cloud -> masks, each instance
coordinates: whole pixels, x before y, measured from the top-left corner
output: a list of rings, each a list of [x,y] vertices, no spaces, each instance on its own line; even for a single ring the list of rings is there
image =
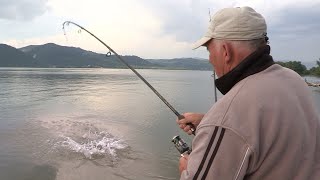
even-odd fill
[[[318,33],[320,26],[320,0],[315,1],[307,0],[303,2],[296,0],[284,0],[280,1],[276,0],[253,0],[241,1],[237,0],[225,2],[204,0],[198,1],[184,1],[184,3],[175,1],[174,2],[163,0],[160,4],[151,0],[146,5],[152,8],[155,17],[160,17],[162,24],[162,33],[176,37],[176,41],[183,42],[192,43],[204,34],[207,28],[208,10],[209,6],[212,14],[213,14],[219,9],[226,7],[251,6],[265,17],[268,25],[268,32],[272,48],[272,53],[276,60],[288,60],[311,61],[317,59],[320,55],[317,50],[320,45],[320,37]],[[201,52],[195,51],[193,55],[194,57],[196,55],[207,59],[208,53],[204,51]],[[186,50],[184,54],[193,56],[191,52]]]
[[[209,21],[208,9],[210,9],[212,15],[218,10],[226,7],[249,6],[254,8],[266,18],[271,31],[278,33],[283,33],[290,29],[293,33],[302,32],[306,29],[313,28],[313,25],[319,24],[318,22],[320,12],[318,6],[317,6],[320,2],[319,0],[316,1],[306,0],[302,3],[297,0],[284,0],[280,1],[276,0],[232,0],[228,1],[216,0],[175,0],[177,1],[167,0],[158,1],[156,0],[143,0],[143,4],[149,9],[152,9],[152,14],[160,20],[163,28],[161,33],[174,35],[178,41],[193,42],[203,35],[205,32]],[[281,23],[285,23],[291,27],[288,29],[288,26],[279,28],[279,23],[281,26]],[[303,25],[297,28],[297,23]],[[304,24],[311,22],[307,26]],[[290,22],[285,22],[290,19]]]
[[[225,2],[221,0],[217,0],[213,2],[209,0],[178,0],[174,1],[170,0],[164,0],[160,1],[156,0],[142,0],[144,5],[147,9],[151,9],[151,13],[158,18],[162,25],[161,34],[169,34],[174,35],[177,41],[193,43],[192,42],[196,41],[200,36],[202,36],[206,28],[209,23],[210,16],[209,15],[209,8],[212,13],[224,5],[231,6],[232,2],[231,3]]]
[[[279,38],[283,37],[288,38],[297,37],[297,36],[301,37],[302,36],[306,37],[312,35],[318,35],[318,34],[320,27],[320,13],[319,9],[320,7],[320,3],[310,6],[302,7],[291,6],[287,7],[281,11],[280,10],[277,14],[278,21],[275,23],[271,23],[269,27],[270,32],[272,33]]]
[[[318,33],[320,28],[320,13],[318,10],[320,7],[320,2],[307,2],[305,3],[290,3],[267,12],[268,35],[270,38],[270,43],[272,47],[272,54],[276,60],[296,60],[304,62],[313,61],[317,60],[320,55],[317,50],[320,45],[320,37]]]
[[[40,44],[52,42],[64,45],[78,46],[85,49],[104,53],[106,49],[90,37],[83,34],[72,36],[68,35],[69,41],[65,45],[65,37],[59,37],[62,33],[61,25],[64,20],[72,20],[87,28],[116,50],[120,54],[137,55],[146,58],[202,57],[207,58],[208,54],[204,49],[192,51],[190,46],[205,33],[209,22],[209,7],[212,15],[219,9],[226,7],[251,6],[259,12],[266,18],[272,50],[275,59],[283,59],[312,60],[319,56],[317,49],[320,45],[320,37],[317,32],[320,23],[320,0],[314,0],[275,0],[174,0],[110,0],[106,1],[100,0],[93,0],[89,1],[83,0],[76,1],[66,0],[26,0],[13,3],[8,0],[0,9],[10,12],[10,6],[21,6],[25,2],[31,3],[25,11],[17,14],[26,14],[30,17],[38,17],[31,21],[26,22],[26,19],[20,18],[24,22],[18,21],[8,21],[0,20],[0,27],[5,30],[0,34],[0,41],[8,42],[19,47],[30,44]],[[35,11],[29,12],[32,7],[37,7]],[[3,17],[4,12],[0,12],[0,18]],[[76,33],[77,28],[69,30]],[[13,13],[15,19],[19,17]]]
[[[15,20],[28,21],[34,19],[34,18],[43,14],[47,11],[47,1],[49,0],[1,0],[0,3],[0,19]]]

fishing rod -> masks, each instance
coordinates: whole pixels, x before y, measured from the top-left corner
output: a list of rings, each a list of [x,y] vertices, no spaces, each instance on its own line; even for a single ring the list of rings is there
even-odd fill
[[[78,24],[71,21],[65,21],[62,26],[63,26],[63,30],[65,35],[66,35],[65,26],[70,26],[68,25],[72,24],[80,28],[80,29],[85,31],[92,36],[106,47],[109,51],[106,55],[107,57],[112,55],[110,54],[113,53],[117,58],[117,59],[125,65],[135,73],[151,90],[167,105],[173,113],[177,116],[179,120],[184,118],[184,116],[179,113],[161,94],[144,78],[130,65],[119,55],[109,46],[96,36],[92,33],[83,27]],[[195,134],[195,129],[193,124],[189,123],[187,123],[191,128],[192,134],[196,135]]]
[[[215,103],[217,102],[217,90],[215,82],[216,80],[216,74],[214,69],[213,67],[213,72],[212,76],[214,79],[214,87],[215,85],[214,89]]]

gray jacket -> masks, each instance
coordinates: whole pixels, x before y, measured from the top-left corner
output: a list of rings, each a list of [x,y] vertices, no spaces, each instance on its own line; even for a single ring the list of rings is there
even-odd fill
[[[233,86],[231,90],[216,103],[207,113],[197,128],[196,133],[192,145],[193,150],[189,157],[187,169],[181,173],[181,179],[219,179],[228,180],[243,179],[272,180],[313,180],[320,179],[320,122],[318,113],[313,102],[310,90],[300,76],[294,72],[275,63],[262,71],[244,78]]]

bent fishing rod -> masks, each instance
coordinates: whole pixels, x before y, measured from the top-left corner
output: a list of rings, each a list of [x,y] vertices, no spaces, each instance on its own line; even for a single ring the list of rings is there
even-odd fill
[[[89,34],[105,46],[109,51],[106,55],[107,57],[112,55],[110,54],[113,53],[117,58],[117,59],[125,65],[137,75],[153,92],[165,103],[167,107],[169,107],[172,112],[177,116],[179,120],[184,118],[184,116],[179,113],[161,94],[143,77],[130,65],[117,53],[109,46],[96,36],[92,33],[83,27],[78,24],[71,21],[65,21],[63,24],[63,30],[65,35],[66,35],[65,26],[72,24],[78,27],[82,30],[83,30]],[[193,124],[189,123],[187,123],[191,128],[192,134],[196,135],[195,134],[195,129]]]

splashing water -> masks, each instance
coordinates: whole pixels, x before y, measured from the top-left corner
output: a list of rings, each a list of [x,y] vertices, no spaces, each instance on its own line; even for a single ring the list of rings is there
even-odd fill
[[[114,137],[110,134],[105,132],[96,133],[98,132],[93,133],[89,132],[89,133],[82,136],[78,142],[70,137],[63,136],[61,137],[65,140],[58,142],[58,145],[74,152],[83,154],[86,158],[92,159],[96,157],[100,157],[111,156],[111,158],[116,159],[118,158],[118,152],[127,148],[129,148],[127,144],[121,140]]]

